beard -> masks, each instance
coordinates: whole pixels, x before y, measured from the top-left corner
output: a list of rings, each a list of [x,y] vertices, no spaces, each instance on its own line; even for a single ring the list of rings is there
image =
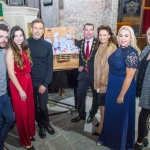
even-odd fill
[[[0,47],[1,49],[6,48],[7,43],[5,42],[0,42]]]

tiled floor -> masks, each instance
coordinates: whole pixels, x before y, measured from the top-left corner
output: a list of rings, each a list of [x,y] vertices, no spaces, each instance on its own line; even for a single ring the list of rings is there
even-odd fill
[[[95,123],[96,125],[99,120],[100,116],[98,111],[94,121],[88,125],[85,120],[84,122],[83,120],[77,123],[71,123],[71,119],[75,117],[76,117],[77,113],[75,112],[74,111],[72,115],[70,111],[68,113],[60,114],[61,115],[50,116],[50,122],[51,124],[54,128],[56,132],[53,136],[47,133],[47,137],[45,139],[41,139],[38,135],[38,127],[36,130],[36,134],[35,139],[37,140],[33,142],[34,147],[35,146],[36,150],[108,150],[108,148],[101,146],[97,146],[96,143],[98,139],[97,135],[96,137],[91,134],[96,130]],[[19,139],[17,135],[17,130],[15,126],[14,128],[12,128],[9,134],[6,139],[5,145],[11,150],[25,150],[25,148],[19,146]],[[63,102],[74,105],[73,90],[71,89],[67,89],[66,92],[66,96],[62,98],[57,94],[49,94],[49,98],[55,100]],[[49,102],[48,104],[49,112],[50,114],[55,113],[61,111],[68,110],[68,108],[61,107],[56,103]],[[86,104],[87,115],[88,117],[88,112],[91,106],[91,96],[89,92],[88,94]],[[138,115],[140,109],[141,108],[137,107],[136,114],[136,119]],[[136,136],[137,134],[137,119],[136,120]],[[144,150],[150,150],[150,148],[144,148]],[[71,110],[75,110],[71,107],[70,108]],[[150,141],[150,136],[149,139]]]

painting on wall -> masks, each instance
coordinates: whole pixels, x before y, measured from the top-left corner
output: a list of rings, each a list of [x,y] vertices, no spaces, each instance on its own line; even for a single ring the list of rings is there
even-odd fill
[[[133,26],[134,31],[137,36],[139,35],[140,19],[140,14],[142,2],[142,0],[124,0],[122,1],[123,13],[123,21],[126,22],[131,22],[132,28]]]

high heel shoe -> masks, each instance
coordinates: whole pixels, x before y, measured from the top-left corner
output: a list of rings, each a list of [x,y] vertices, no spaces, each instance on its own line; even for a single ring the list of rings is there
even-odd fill
[[[35,150],[34,146],[32,145],[28,148],[26,147],[27,150]]]
[[[137,144],[136,142],[135,145],[134,150],[142,150],[143,148],[143,144],[141,145]]]
[[[99,126],[99,122],[94,126],[98,127]]]
[[[31,137],[30,140],[32,141],[36,141],[34,137]]]
[[[143,144],[145,148],[146,147],[147,147],[149,143],[148,138],[144,138]]]
[[[95,131],[92,135],[99,136],[100,134]]]

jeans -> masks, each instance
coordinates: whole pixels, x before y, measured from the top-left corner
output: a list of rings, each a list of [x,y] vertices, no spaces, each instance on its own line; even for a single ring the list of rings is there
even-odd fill
[[[14,122],[15,120],[13,111],[11,102],[9,97],[8,96],[7,92],[6,94],[5,94],[1,96],[0,97],[0,150],[2,150],[4,146],[4,140],[9,130],[9,129]]]

